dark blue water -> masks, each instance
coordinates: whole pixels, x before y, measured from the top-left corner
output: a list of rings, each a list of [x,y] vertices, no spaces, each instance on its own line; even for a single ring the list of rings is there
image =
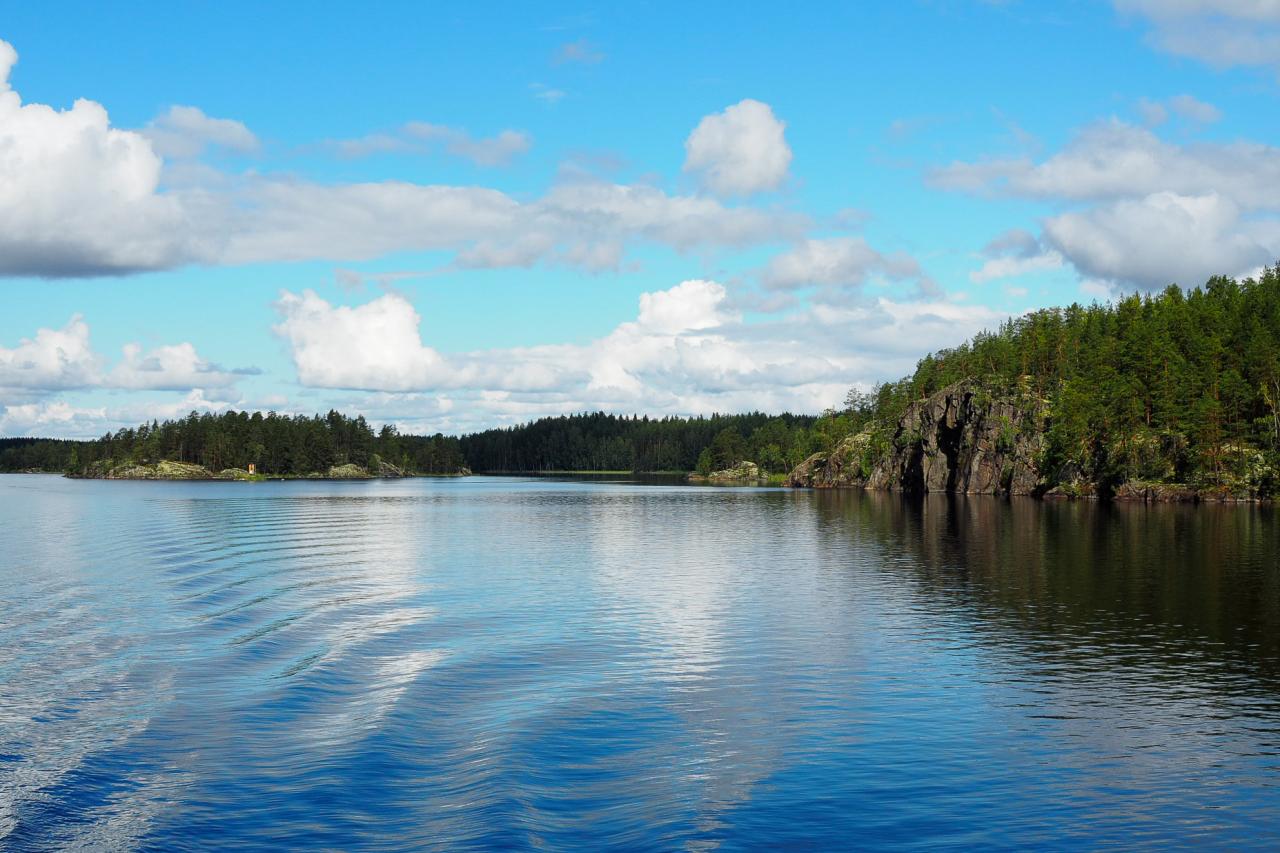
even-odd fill
[[[118,849],[674,849],[1273,848],[1280,844],[1280,526],[1275,508],[1147,507],[704,488],[486,478],[345,483],[129,483],[0,476],[0,846],[7,850]]]

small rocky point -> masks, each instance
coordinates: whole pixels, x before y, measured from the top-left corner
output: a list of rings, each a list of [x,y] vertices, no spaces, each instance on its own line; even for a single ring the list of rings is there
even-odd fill
[[[694,473],[689,474],[687,479],[691,482],[701,482],[721,484],[758,484],[767,482],[767,476],[763,474],[756,463],[743,460],[730,468],[712,472],[705,475]]]

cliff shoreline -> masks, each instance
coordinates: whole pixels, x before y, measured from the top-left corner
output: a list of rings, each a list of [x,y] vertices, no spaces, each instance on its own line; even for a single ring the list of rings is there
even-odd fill
[[[1134,478],[1111,484],[1093,479],[1069,462],[1045,471],[1049,404],[1025,389],[998,395],[974,380],[962,380],[908,405],[885,443],[881,424],[847,437],[830,449],[811,455],[787,474],[786,485],[793,488],[856,488],[914,493],[986,494],[1068,500],[1105,500],[1153,503],[1268,503],[1272,501],[1245,488],[1219,484],[1199,486]]]

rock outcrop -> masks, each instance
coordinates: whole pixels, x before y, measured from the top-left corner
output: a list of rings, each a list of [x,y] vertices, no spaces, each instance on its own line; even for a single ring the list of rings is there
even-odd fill
[[[398,467],[375,458],[368,469],[351,463],[331,467],[325,471],[298,475],[276,475],[250,474],[247,470],[230,468],[215,472],[202,465],[164,460],[150,464],[130,463],[116,464],[108,460],[94,462],[81,471],[66,475],[72,478],[85,479],[168,480],[247,480],[252,481],[268,479],[350,479],[398,478],[414,476]],[[470,469],[463,467],[456,475],[471,475]]]
[[[975,382],[959,382],[908,406],[896,425],[890,439],[877,449],[873,431],[863,432],[845,439],[830,452],[812,455],[791,472],[786,483],[791,486],[824,488],[857,487],[913,492],[943,492],[1028,495],[1036,493],[1042,484],[1038,461],[1043,449],[1043,405],[1028,393],[997,397]]]
[[[843,439],[829,452],[815,453],[796,466],[787,476],[785,484],[790,487],[837,488],[862,487],[867,485],[867,477],[863,471],[864,458],[871,441],[871,435],[865,431]]]
[[[767,482],[767,477],[761,473],[759,466],[755,462],[743,461],[727,469],[712,472],[705,475],[692,473],[686,478],[691,482],[702,482],[733,485],[758,484]]]

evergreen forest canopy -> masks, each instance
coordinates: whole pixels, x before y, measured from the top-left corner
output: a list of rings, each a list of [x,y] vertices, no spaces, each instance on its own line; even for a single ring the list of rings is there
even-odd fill
[[[1112,304],[1075,305],[1032,312],[960,346],[925,356],[912,375],[865,392],[851,391],[843,409],[815,416],[750,414],[658,419],[597,413],[555,417],[459,437],[401,435],[390,425],[375,433],[363,417],[349,418],[336,412],[314,417],[238,412],[199,415],[117,431],[94,441],[0,440],[0,470],[85,471],[104,460],[133,464],[164,460],[194,463],[214,470],[255,466],[264,475],[306,475],[349,463],[376,471],[383,462],[418,474],[455,473],[465,466],[477,472],[611,471],[712,471],[751,461],[776,474],[858,431],[869,432],[873,449],[888,447],[906,405],[961,380],[979,380],[994,393],[1030,396],[1047,409],[1045,455],[1039,469],[1058,479],[1085,477],[1105,487],[1135,480],[1243,488],[1257,494],[1276,494],[1280,466],[1280,269],[1279,265],[1243,282],[1221,276],[1187,292],[1174,285],[1157,295],[1134,295]]]
[[[1280,264],[1243,281],[1219,276],[1188,292],[1174,285],[1155,295],[1134,295],[1112,304],[1078,305],[1032,312],[958,347],[924,357],[911,377],[877,386],[870,394],[851,392],[842,415],[847,433],[870,431],[873,446],[885,447],[907,405],[963,379],[981,380],[994,394],[1031,394],[1047,407],[1046,450],[1039,469],[1056,482],[1080,479],[1097,483],[1104,493],[1125,482],[1180,483],[1261,495],[1280,493]]]
[[[350,418],[331,410],[326,416],[295,416],[230,411],[222,414],[189,414],[186,418],[123,429],[91,441],[68,441],[17,439],[0,440],[0,470],[44,470],[81,475],[117,465],[143,465],[166,461],[200,465],[214,472],[226,469],[246,469],[251,462],[262,475],[299,476],[326,472],[335,466],[352,465],[375,471],[388,464],[409,472],[423,474],[455,473],[465,466],[456,437],[400,435],[394,426],[384,426],[376,434],[363,417]]]
[[[312,417],[240,412],[192,414],[182,419],[120,430],[92,441],[0,439],[0,471],[40,470],[85,475],[119,466],[152,464],[161,460],[200,465],[214,472],[254,464],[258,473],[270,476],[307,476],[349,464],[376,472],[388,464],[410,474],[451,474],[466,468],[480,472],[624,471],[710,471],[729,467],[745,459],[757,460],[765,470],[780,474],[837,438],[829,429],[838,422],[833,414],[821,420],[810,416],[748,414],[656,419],[598,413],[546,418],[520,426],[491,430],[461,437],[400,435],[390,424],[375,433],[363,417],[351,418],[332,412]]]

